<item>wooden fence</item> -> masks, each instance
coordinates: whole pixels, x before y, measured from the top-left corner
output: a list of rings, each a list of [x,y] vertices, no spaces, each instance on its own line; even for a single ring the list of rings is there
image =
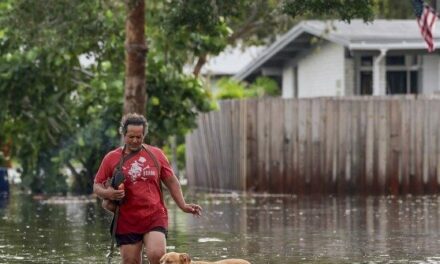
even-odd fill
[[[190,187],[209,190],[226,191],[230,190],[275,193],[306,194],[409,194],[437,193],[440,189],[440,98],[415,96],[387,97],[316,98],[312,99],[287,99],[275,98],[248,100],[229,100],[220,102],[220,110],[200,115],[198,121],[198,129],[186,136],[186,173]]]

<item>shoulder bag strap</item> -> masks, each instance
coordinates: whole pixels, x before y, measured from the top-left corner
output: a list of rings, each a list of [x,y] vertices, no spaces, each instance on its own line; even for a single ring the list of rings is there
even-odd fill
[[[121,170],[123,164],[125,160],[124,161],[125,157],[124,156],[126,148],[126,145],[124,144],[121,154],[121,157],[118,164],[116,168],[117,170]]]
[[[124,145],[121,155],[121,158],[118,164],[117,168],[120,170],[121,170],[123,165],[125,162],[126,161],[137,154],[139,152],[130,152],[129,154],[125,155],[124,156],[125,152],[126,146]]]
[[[111,185],[112,179],[115,174],[116,171],[121,171],[122,169],[122,167],[125,162],[126,161],[138,153],[139,152],[132,152],[126,155],[124,155],[125,153],[126,145],[124,145],[122,150],[120,159],[117,166],[116,167],[113,172],[112,177],[111,177],[106,181],[105,186],[107,186],[107,187]]]
[[[152,159],[155,165],[158,170],[158,174],[159,180],[158,182],[159,188],[161,195],[161,199],[164,204],[163,191],[163,189],[160,176],[161,176],[161,166],[158,160],[151,150],[150,149],[147,144],[142,144],[143,149],[145,150]]]
[[[149,145],[143,144],[142,146],[144,149],[149,155],[152,159],[159,171],[159,175],[160,177],[161,170],[161,166],[158,160],[154,154],[153,153],[148,146]]]
[[[104,182],[105,187],[107,187],[111,186],[112,182],[112,178],[114,177],[116,171],[120,171],[124,162],[124,154],[126,147],[125,143],[124,145],[121,152],[121,156],[117,166],[113,169],[112,175]]]

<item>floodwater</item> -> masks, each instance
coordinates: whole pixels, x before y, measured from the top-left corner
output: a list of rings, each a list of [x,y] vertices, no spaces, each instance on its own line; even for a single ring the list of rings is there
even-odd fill
[[[440,263],[440,196],[370,197],[316,197],[229,195],[200,194],[193,197],[187,197],[188,201],[197,202],[204,207],[203,216],[198,218],[182,213],[172,202],[168,200],[170,220],[168,251],[186,252],[190,254],[193,260],[217,260],[229,257],[238,257],[248,259],[252,264],[275,263]],[[38,201],[19,193],[13,193],[8,199],[0,201],[0,263],[105,263],[110,241],[108,230],[110,215],[105,212],[94,199],[81,198],[55,199]],[[118,264],[120,259],[117,255],[113,262]]]

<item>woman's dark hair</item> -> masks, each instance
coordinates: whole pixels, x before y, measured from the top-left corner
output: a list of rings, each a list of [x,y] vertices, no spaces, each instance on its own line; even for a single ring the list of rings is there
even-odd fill
[[[126,135],[128,125],[136,125],[138,126],[142,125],[143,127],[143,133],[145,136],[148,132],[148,123],[145,117],[142,115],[135,113],[131,113],[127,114],[122,117],[120,126],[119,130],[120,134],[125,135]]]

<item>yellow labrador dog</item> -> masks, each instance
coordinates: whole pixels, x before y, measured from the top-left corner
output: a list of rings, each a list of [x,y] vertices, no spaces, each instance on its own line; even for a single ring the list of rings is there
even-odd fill
[[[242,259],[226,259],[213,262],[201,261],[191,261],[191,260],[190,256],[186,253],[182,253],[170,252],[164,255],[160,260],[160,264],[249,264],[251,263],[247,261]]]

